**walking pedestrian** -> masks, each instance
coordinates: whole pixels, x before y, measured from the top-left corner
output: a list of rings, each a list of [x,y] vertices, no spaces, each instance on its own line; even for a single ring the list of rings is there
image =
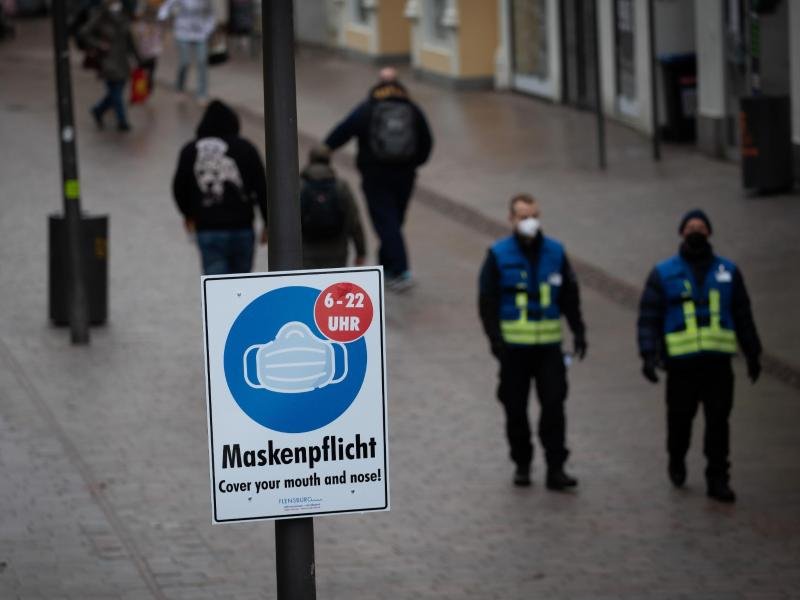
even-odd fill
[[[141,59],[141,66],[147,73],[148,95],[152,95],[154,91],[155,79],[155,73],[158,61],[163,49],[163,34],[162,25],[157,19],[157,8],[153,0],[148,0],[137,17],[132,26],[134,38]]]
[[[546,485],[549,490],[563,491],[575,487],[578,481],[564,471],[564,466],[569,454],[566,444],[565,402],[567,395],[566,360],[561,348],[562,336],[561,315],[565,316],[574,337],[574,353],[581,361],[587,353],[586,330],[581,314],[578,282],[561,243],[542,234],[539,205],[531,195],[519,194],[510,199],[510,218],[513,234],[496,242],[490,249],[481,269],[479,280],[479,311],[483,327],[490,343],[491,352],[500,363],[498,397],[505,410],[507,435],[511,459],[517,465],[512,482],[518,486],[529,486],[533,453],[528,413],[528,400],[531,380],[535,381],[537,395],[541,408],[538,430],[547,466]]]
[[[216,26],[216,20],[212,0],[166,0],[160,7],[158,15],[159,19],[165,20],[174,12],[173,31],[177,46],[179,58],[178,68],[176,76],[176,89],[180,92],[184,91],[188,71],[193,60],[196,68],[197,82],[196,99],[202,103],[206,102],[208,95],[208,64],[209,40]]]
[[[406,213],[413,190],[417,169],[429,159],[433,143],[432,136],[423,112],[410,98],[407,90],[397,79],[396,69],[388,68],[381,69],[379,81],[370,91],[367,99],[356,106],[354,110],[329,133],[324,143],[334,151],[356,136],[358,142],[357,167],[362,177],[362,186],[374,228],[380,240],[378,260],[385,268],[387,288],[402,292],[413,285],[406,244],[402,232]]]
[[[657,367],[663,366],[667,372],[666,386],[668,473],[673,486],[682,487],[687,477],[685,458],[690,445],[692,424],[698,405],[702,403],[705,419],[704,451],[707,461],[705,474],[708,497],[726,503],[735,502],[736,496],[729,483],[729,418],[733,401],[734,381],[731,358],[736,352],[737,340],[746,358],[748,375],[754,384],[760,376],[761,345],[752,314],[749,298],[740,269],[728,259],[715,255],[708,240],[712,232],[711,222],[704,212],[696,209],[685,214],[679,225],[679,233],[683,240],[676,255],[658,264],[649,275],[641,298],[638,322],[638,345],[643,362],[642,373],[650,382],[658,383]]]
[[[343,267],[347,266],[348,246],[349,242],[353,243],[355,250],[355,264],[359,266],[365,263],[366,248],[361,218],[352,192],[346,181],[338,178],[330,163],[330,150],[325,146],[318,146],[311,149],[308,164],[301,174],[301,217],[303,244],[303,266],[310,269]]]
[[[260,243],[266,243],[267,206],[266,201],[266,180],[264,164],[255,146],[240,136],[240,122],[235,112],[220,100],[214,100],[208,105],[197,129],[196,138],[182,148],[173,182],[173,194],[178,208],[184,217],[186,230],[196,237],[204,274],[219,274],[249,272],[252,268],[255,240],[253,226],[255,205],[259,208],[264,222]]]
[[[91,108],[90,112],[98,128],[104,129],[104,114],[110,109],[114,110],[117,120],[117,130],[124,132],[130,131],[123,95],[125,85],[130,73],[131,65],[129,60],[132,56],[138,64],[140,60],[131,32],[129,15],[120,0],[107,0],[93,12],[78,34],[87,51],[93,53],[96,57],[100,77],[105,81],[106,95]]]

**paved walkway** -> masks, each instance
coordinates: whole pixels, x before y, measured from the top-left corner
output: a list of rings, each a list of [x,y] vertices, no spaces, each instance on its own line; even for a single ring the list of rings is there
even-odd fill
[[[440,151],[424,179],[427,200],[412,207],[408,232],[421,285],[411,296],[391,297],[387,308],[393,510],[387,514],[322,518],[315,520],[319,598],[562,598],[566,599],[683,598],[768,600],[794,598],[800,583],[800,443],[796,431],[800,408],[796,390],[769,376],[751,387],[737,364],[737,406],[733,416],[734,483],[742,499],[735,507],[721,507],[704,498],[700,449],[692,450],[688,491],[670,490],[664,471],[662,387],[649,386],[638,374],[631,308],[595,286],[583,292],[591,345],[588,360],[572,367],[569,405],[571,468],[582,480],[579,494],[563,496],[544,491],[540,455],[532,490],[512,490],[499,406],[493,398],[496,367],[490,358],[475,316],[475,271],[492,237],[484,233],[493,223],[443,217],[442,208],[466,200],[496,220],[511,189],[530,188],[525,171],[505,171],[505,188],[465,181],[466,162],[448,169],[448,127],[456,128],[461,113],[455,109],[437,125]],[[0,469],[0,598],[50,599],[151,598],[272,598],[275,590],[272,524],[211,527],[197,255],[183,234],[168,192],[178,146],[191,135],[200,111],[161,87],[150,105],[132,110],[133,133],[95,132],[86,112],[100,85],[84,72],[74,73],[84,202],[86,210],[110,213],[111,320],[109,326],[94,330],[91,347],[71,348],[66,331],[46,325],[46,216],[60,205],[51,55],[39,22],[22,23],[17,41],[0,47],[0,138],[5,141],[0,171]],[[568,216],[567,201],[546,200],[549,230],[565,239],[570,250],[622,279],[637,284],[650,260],[673,244],[669,236],[650,235],[656,251],[636,239],[644,227],[633,227],[625,242],[638,270],[606,262],[609,223],[639,224],[652,218],[652,205],[638,204],[655,186],[642,168],[601,176],[585,165],[567,163],[541,170],[582,190],[587,222]],[[327,127],[321,99],[310,110],[307,80],[335,79],[352,87],[333,114],[360,95],[371,72],[362,66],[327,57],[329,72],[309,73],[305,52],[300,60],[301,128],[314,137]],[[518,97],[480,93],[462,96],[476,113],[485,110],[478,99],[515,107],[519,127],[526,127],[539,111],[552,117],[552,140],[569,120],[584,117]],[[760,271],[789,275],[793,268],[771,253],[750,249],[750,284]],[[236,64],[212,72],[215,94],[255,76],[250,64]],[[771,198],[758,205],[782,217],[769,235],[774,242],[795,213],[795,198]],[[670,151],[663,170],[675,161],[695,164],[698,179],[708,170],[735,174],[733,167]],[[608,185],[634,194],[625,213],[602,212],[597,205],[616,203]],[[261,140],[258,114],[245,119],[245,134]],[[738,212],[759,216],[753,201],[734,196]],[[234,100],[258,112],[243,82]],[[740,222],[720,210],[720,239],[733,244],[722,224]],[[413,85],[426,106],[438,89]],[[634,148],[645,147],[632,133],[611,128]],[[790,330],[772,330],[791,352]],[[460,96],[442,94],[441,102],[461,106]],[[478,186],[468,194],[450,193],[467,184]],[[260,251],[257,268],[266,268],[266,252]],[[758,321],[768,328],[768,314],[761,308]],[[673,222],[665,207],[657,222]],[[462,136],[471,136],[469,122],[462,120]],[[470,166],[478,175],[487,167],[478,161]],[[602,177],[610,181],[593,189],[591,180]],[[714,178],[702,184],[718,193]],[[342,173],[355,182],[352,168]]]

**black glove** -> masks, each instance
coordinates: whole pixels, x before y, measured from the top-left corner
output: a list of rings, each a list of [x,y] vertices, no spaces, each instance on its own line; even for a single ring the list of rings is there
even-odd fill
[[[500,362],[504,360],[506,353],[506,344],[501,340],[491,341],[490,349],[493,356]]]
[[[659,379],[656,371],[657,365],[657,360],[653,357],[645,357],[643,361],[642,373],[646,379],[652,383],[658,383]]]
[[[577,334],[574,338],[574,355],[580,360],[584,359],[587,353],[588,345],[584,334]]]
[[[752,383],[756,383],[759,378],[761,371],[761,366],[760,361],[758,357],[747,358],[747,366],[748,376]]]

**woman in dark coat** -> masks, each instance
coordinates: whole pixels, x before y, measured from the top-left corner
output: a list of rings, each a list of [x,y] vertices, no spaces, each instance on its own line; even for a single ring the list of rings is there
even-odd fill
[[[106,95],[92,107],[91,113],[98,127],[102,129],[104,125],[103,116],[111,108],[116,112],[118,131],[128,131],[130,127],[127,118],[123,94],[126,82],[131,71],[130,56],[140,63],[136,47],[131,34],[130,19],[120,0],[106,0],[103,4],[89,19],[80,32],[80,37],[89,52],[95,53],[99,64],[99,74],[106,84]]]

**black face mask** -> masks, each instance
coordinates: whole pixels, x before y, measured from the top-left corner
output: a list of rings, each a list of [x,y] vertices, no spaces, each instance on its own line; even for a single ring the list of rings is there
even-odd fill
[[[705,250],[710,246],[706,235],[700,232],[693,232],[686,235],[685,239],[686,247],[693,252],[701,252]]]

